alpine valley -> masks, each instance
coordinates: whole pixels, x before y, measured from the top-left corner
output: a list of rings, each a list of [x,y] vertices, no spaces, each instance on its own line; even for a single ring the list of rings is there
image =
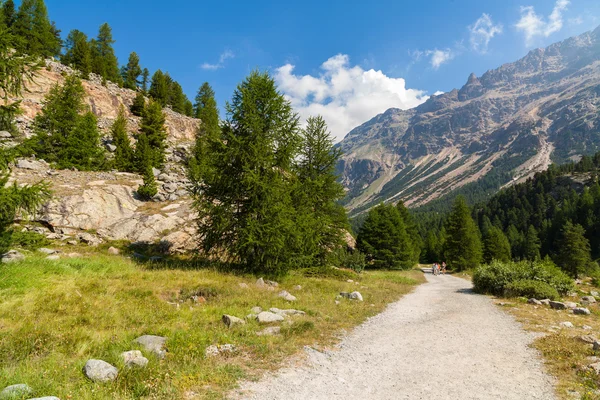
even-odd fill
[[[600,149],[600,28],[542,49],[535,49],[518,61],[487,72],[480,77],[471,74],[463,88],[432,97],[415,109],[403,110],[391,108],[351,131],[339,144],[344,154],[337,168],[347,192],[344,204],[353,216],[359,215],[378,203],[403,201],[412,208],[446,200],[450,196],[464,194],[470,201],[481,201],[505,186],[523,181],[554,163],[576,160],[584,154],[592,154]]]

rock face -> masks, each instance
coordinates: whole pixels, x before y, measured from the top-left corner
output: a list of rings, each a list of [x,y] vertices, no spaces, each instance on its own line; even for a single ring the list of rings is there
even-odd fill
[[[92,359],[87,361],[83,369],[85,376],[89,379],[96,382],[107,382],[115,380],[118,376],[118,372],[117,368],[106,362],[101,360],[96,360]]]
[[[492,170],[496,179],[502,171],[508,177],[502,182],[493,184],[498,190],[501,185],[523,181],[536,172],[544,169],[552,162],[563,162],[584,152],[588,154],[600,150],[600,115],[597,111],[600,104],[597,88],[600,84],[600,29],[552,45],[544,49],[536,49],[520,60],[489,71],[479,77],[472,74],[461,89],[430,97],[426,102],[411,110],[390,109],[351,131],[338,145],[344,154],[337,168],[347,192],[345,206],[356,215],[381,202],[403,200],[407,205],[418,206],[443,196],[469,183],[492,178],[489,174]]]

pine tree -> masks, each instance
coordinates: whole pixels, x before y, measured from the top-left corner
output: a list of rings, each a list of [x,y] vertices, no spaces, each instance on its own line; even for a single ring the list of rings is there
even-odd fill
[[[420,257],[421,249],[423,245],[418,229],[417,225],[413,217],[402,201],[398,201],[396,206],[404,222],[409,239],[411,241],[412,253],[412,259],[415,265],[417,263]]]
[[[145,98],[142,92],[138,92],[136,95],[130,108],[130,110],[132,114],[139,117],[142,116],[145,108]]]
[[[117,118],[114,122],[111,128],[112,141],[116,148],[114,155],[115,168],[119,171],[128,172],[134,172],[134,156],[130,141],[127,132],[127,121],[124,108],[121,107]]]
[[[2,5],[2,13],[3,21],[6,26],[6,27],[10,29],[14,24],[16,20],[16,12],[15,5],[13,0],[6,0]]]
[[[164,151],[166,146],[165,142],[167,137],[165,123],[165,116],[159,103],[151,100],[145,108],[140,125],[140,132],[147,137],[150,150],[150,163],[151,167],[159,168],[159,169],[163,167],[165,159]]]
[[[483,258],[485,263],[490,263],[494,260],[505,262],[509,262],[511,259],[511,249],[510,244],[506,236],[499,228],[491,226],[484,237],[484,245]]]
[[[79,117],[75,131],[66,139],[67,146],[58,153],[58,159],[57,166],[60,168],[76,168],[80,170],[91,171],[101,170],[105,168],[106,162],[103,149],[100,146],[100,134],[97,125],[97,120],[94,114],[90,110]]]
[[[537,231],[532,224],[528,229],[526,239],[524,245],[524,255],[525,259],[529,260],[534,261],[541,259],[540,251],[541,245],[538,235]]]
[[[476,267],[481,263],[482,254],[481,241],[479,235],[479,231],[471,216],[469,208],[463,196],[458,196],[454,203],[445,225],[447,235],[445,247],[445,254],[449,267],[459,271]]]
[[[145,95],[148,91],[149,76],[149,72],[147,68],[144,68],[142,73],[142,77],[141,88],[144,94],[145,92]]]
[[[561,230],[560,236],[557,242],[558,253],[556,257],[557,264],[566,272],[575,278],[580,274],[584,274],[589,273],[592,266],[589,241],[585,237],[585,231],[581,225],[575,224],[568,220]]]
[[[185,102],[184,111],[184,115],[188,116],[189,117],[193,117],[194,113],[193,109],[193,105],[191,101],[190,100],[186,98]]]
[[[137,192],[138,196],[143,200],[147,201],[152,199],[157,194],[158,190],[152,168],[150,165],[146,165],[144,169],[143,178],[143,184],[138,187]]]
[[[154,100],[158,102],[164,107],[168,104],[169,94],[169,84],[165,74],[161,70],[157,70],[152,77],[150,89],[149,94]]]
[[[203,169],[207,167],[206,162],[208,162],[209,143],[218,139],[221,131],[219,124],[219,113],[216,102],[214,97],[215,93],[206,81],[200,89],[196,98],[195,111],[195,117],[201,120],[196,133],[195,145],[188,163],[188,174],[193,182],[200,180],[200,174],[204,173]]]
[[[140,59],[138,55],[134,52],[132,52],[129,57],[127,65],[124,67],[122,77],[124,82],[123,87],[133,90],[136,90],[140,84],[138,80],[141,74],[142,74],[142,70],[139,64]]]
[[[366,255],[368,260],[371,261],[374,268],[399,269],[411,269],[414,265],[412,244],[408,236],[404,222],[397,208],[393,206],[381,204],[370,210],[357,238],[357,248]]]
[[[171,107],[172,110],[178,113],[183,114],[185,113],[185,102],[188,100],[184,93],[182,88],[180,84],[174,81],[170,83],[169,92],[169,97],[167,102]]]
[[[50,57],[59,56],[62,44],[59,38],[57,38],[57,30],[49,20],[46,6],[43,0],[23,0],[17,13],[12,29],[13,33],[19,37],[19,50],[24,53],[34,56]]]
[[[95,40],[90,41],[90,45],[92,49],[92,72],[93,72],[99,75],[104,79],[118,84],[122,83],[120,72],[118,65],[118,61],[113,48],[114,40],[112,36],[112,30],[108,23],[105,23],[100,26],[98,36]]]
[[[81,72],[84,79],[87,79],[92,68],[92,55],[87,36],[83,32],[76,30],[72,30],[67,37],[65,44],[65,52],[61,57],[61,62],[66,65],[70,65]]]
[[[207,165],[197,183],[198,189],[194,196],[199,218],[199,230],[202,246],[205,252],[226,255],[232,263],[243,265],[248,269],[270,274],[284,273],[297,255],[288,244],[297,242],[297,234],[294,224],[294,211],[291,196],[293,185],[292,167],[299,129],[298,118],[283,95],[278,92],[273,79],[266,73],[253,72],[236,88],[231,102],[226,107],[228,117],[219,137],[210,140]]]

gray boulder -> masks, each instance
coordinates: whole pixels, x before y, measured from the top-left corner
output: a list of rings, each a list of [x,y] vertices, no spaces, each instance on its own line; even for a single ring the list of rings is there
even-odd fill
[[[269,280],[265,280],[265,283],[269,286],[273,287],[277,287],[279,286],[278,282]]]
[[[142,352],[138,350],[133,350],[121,353],[121,358],[125,366],[130,368],[137,367],[142,368],[147,366],[149,360],[143,356]]]
[[[280,322],[284,320],[284,317],[280,315],[271,312],[267,312],[265,311],[260,313],[259,313],[257,317],[257,321],[262,324],[263,323],[271,323]]]
[[[226,344],[219,346],[213,345],[209,346],[205,349],[205,353],[206,357],[212,357],[217,356],[223,354],[229,354],[233,353],[237,350],[235,346],[232,344]]]
[[[16,167],[20,169],[34,170],[38,171],[40,170],[44,170],[48,167],[46,163],[41,161],[35,160],[19,159],[16,163]]]
[[[118,255],[120,254],[120,250],[112,246],[108,248],[107,252],[112,255]]]
[[[141,345],[145,350],[155,355],[160,359],[165,358],[166,354],[165,344],[167,339],[166,337],[151,335],[143,335],[134,340],[134,343]]]
[[[588,308],[579,307],[573,309],[573,313],[579,315],[590,315],[591,313]]]
[[[256,282],[255,285],[260,288],[262,288],[266,286],[266,285],[263,278],[259,278]]]
[[[279,293],[278,296],[288,301],[292,302],[297,300],[297,298],[288,292],[284,290]]]
[[[588,335],[584,335],[579,337],[579,340],[585,343],[592,344],[596,342],[597,340],[594,336]]]
[[[256,306],[251,309],[251,313],[256,314],[258,314],[264,310],[260,307]]]
[[[280,334],[281,328],[278,326],[270,326],[272,327],[268,327],[256,333],[259,336],[274,336]]]
[[[539,300],[541,304],[548,305],[550,305],[551,300],[549,299],[541,299],[543,300]]]
[[[0,393],[0,399],[8,399],[21,398],[25,396],[31,395],[33,393],[33,389],[26,384],[16,384],[7,387],[3,389]]]
[[[362,296],[359,292],[356,291],[351,293],[345,292],[340,292],[340,296],[343,298],[348,298],[346,299],[354,300],[363,301],[363,297]]]
[[[106,144],[105,146],[108,151],[112,153],[114,153],[116,150],[117,148],[118,147],[112,144]]]
[[[596,303],[596,300],[594,296],[583,296],[581,299],[582,304],[591,304]]]
[[[219,355],[219,351],[218,346],[214,345],[209,345],[205,350],[205,356],[208,357],[212,357],[217,356]]]
[[[102,360],[91,359],[87,361],[83,369],[85,376],[89,379],[96,382],[107,382],[115,380],[118,376],[118,372],[117,368],[106,362]]]
[[[534,298],[532,298],[528,300],[528,304],[539,305],[543,305],[541,304],[543,303],[538,300]]]
[[[53,249],[45,248],[41,248],[37,250],[40,252],[48,255],[52,255],[58,253],[58,251]]]
[[[565,303],[554,301],[550,301],[549,304],[552,309],[561,310],[563,310],[567,308],[567,307],[565,304]]]
[[[564,328],[574,328],[574,326],[571,322],[567,321],[563,322],[562,321],[559,325]]]
[[[593,350],[596,351],[600,350],[600,341],[596,340],[593,343]]]
[[[9,263],[14,262],[21,261],[25,259],[25,256],[21,253],[15,250],[11,250],[1,255],[3,256],[0,257],[3,263]]]
[[[10,132],[6,131],[0,131],[0,139],[8,139],[12,138],[12,134]]]
[[[306,313],[303,311],[292,309],[286,309],[270,308],[270,312],[283,316],[305,315]]]
[[[234,326],[241,325],[245,324],[245,321],[242,319],[234,316],[228,315],[222,315],[222,320],[225,325],[230,328]]]
[[[577,308],[577,303],[571,302],[564,302],[565,306],[569,309],[572,309]]]

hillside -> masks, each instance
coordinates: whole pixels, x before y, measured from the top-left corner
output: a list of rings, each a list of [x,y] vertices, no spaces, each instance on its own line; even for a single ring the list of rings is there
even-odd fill
[[[390,109],[351,131],[339,145],[345,154],[337,169],[347,190],[345,205],[355,215],[381,201],[390,202],[401,200],[411,207],[420,206],[457,190],[477,192],[478,200],[496,191],[504,185],[523,181],[536,172],[546,169],[550,163],[564,161],[597,151],[600,145],[600,27],[594,31],[531,52],[521,60],[487,72],[480,77],[471,74],[463,87],[431,98],[423,104],[411,110]]]

